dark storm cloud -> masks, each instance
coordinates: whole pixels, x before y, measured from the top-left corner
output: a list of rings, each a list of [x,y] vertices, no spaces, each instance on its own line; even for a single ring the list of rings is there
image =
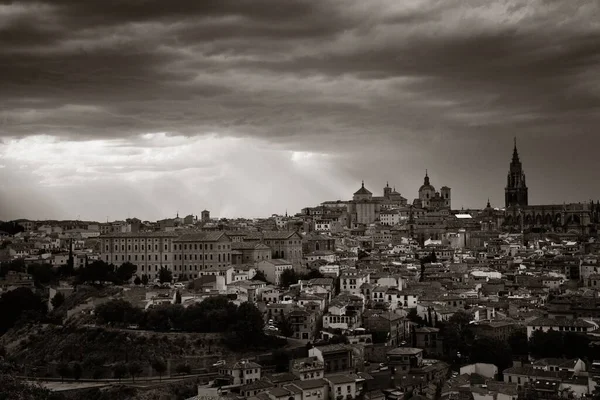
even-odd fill
[[[80,1],[58,0],[46,3],[20,2],[4,7],[21,7],[8,22],[0,26],[0,66],[1,134],[25,135],[43,132],[72,137],[109,137],[148,132],[166,131],[193,134],[222,131],[234,135],[264,136],[276,142],[305,145],[303,137],[318,132],[336,137],[357,136],[367,131],[374,136],[426,138],[441,135],[478,135],[483,127],[493,133],[514,135],[515,128],[531,134],[544,129],[549,136],[576,119],[581,132],[598,123],[600,83],[597,73],[600,53],[600,31],[596,25],[598,5],[573,2],[497,2],[481,7],[478,2],[428,1],[399,6],[397,2],[301,1],[252,0],[244,1]]]

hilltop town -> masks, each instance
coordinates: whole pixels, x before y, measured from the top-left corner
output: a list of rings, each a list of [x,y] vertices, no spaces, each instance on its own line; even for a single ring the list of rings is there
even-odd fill
[[[258,219],[211,218],[209,211],[156,221],[145,221],[135,218],[115,222],[14,220],[0,223],[0,314],[0,370],[7,388],[29,391],[29,398],[121,398],[297,400],[408,399],[523,399],[600,398],[600,298],[599,244],[600,202],[588,200],[572,204],[530,205],[524,168],[515,142],[505,186],[505,204],[487,204],[478,209],[453,209],[451,187],[436,188],[428,170],[415,198],[409,200],[387,183],[379,197],[363,181],[353,195],[307,207],[294,214]]]

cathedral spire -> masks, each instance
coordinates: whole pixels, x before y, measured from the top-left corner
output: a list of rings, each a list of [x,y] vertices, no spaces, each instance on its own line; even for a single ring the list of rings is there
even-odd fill
[[[364,180],[362,180],[362,188],[364,188]]]
[[[424,185],[430,185],[430,182],[428,174],[428,170],[426,168],[426,174],[424,180]]]
[[[490,200],[488,197],[487,206],[485,207],[490,208],[491,208]]]
[[[515,135],[514,139],[514,143],[513,158],[513,162],[518,162],[519,160],[519,158],[517,146],[517,139]]]
[[[509,171],[507,178],[507,184],[505,188],[505,203],[506,207],[515,206],[527,206],[528,202],[528,191],[522,165],[520,161],[517,146],[517,141],[515,136],[514,141],[514,146],[512,160],[510,164]]]

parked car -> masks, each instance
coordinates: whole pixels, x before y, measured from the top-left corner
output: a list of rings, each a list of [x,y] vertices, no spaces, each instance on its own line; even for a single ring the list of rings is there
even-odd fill
[[[176,282],[173,286],[176,288],[185,288],[185,285],[183,283],[179,282],[177,284]]]

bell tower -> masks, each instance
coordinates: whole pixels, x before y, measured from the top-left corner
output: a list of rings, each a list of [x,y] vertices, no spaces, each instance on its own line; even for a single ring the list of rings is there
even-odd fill
[[[389,182],[387,182],[386,185],[383,190],[383,196],[384,198],[389,200],[392,192],[392,188],[389,187]]]
[[[516,137],[514,140],[514,146],[513,155],[507,178],[507,184],[505,190],[505,204],[506,208],[518,206],[528,206],[528,189],[526,185],[526,180],[519,157],[516,140]]]

